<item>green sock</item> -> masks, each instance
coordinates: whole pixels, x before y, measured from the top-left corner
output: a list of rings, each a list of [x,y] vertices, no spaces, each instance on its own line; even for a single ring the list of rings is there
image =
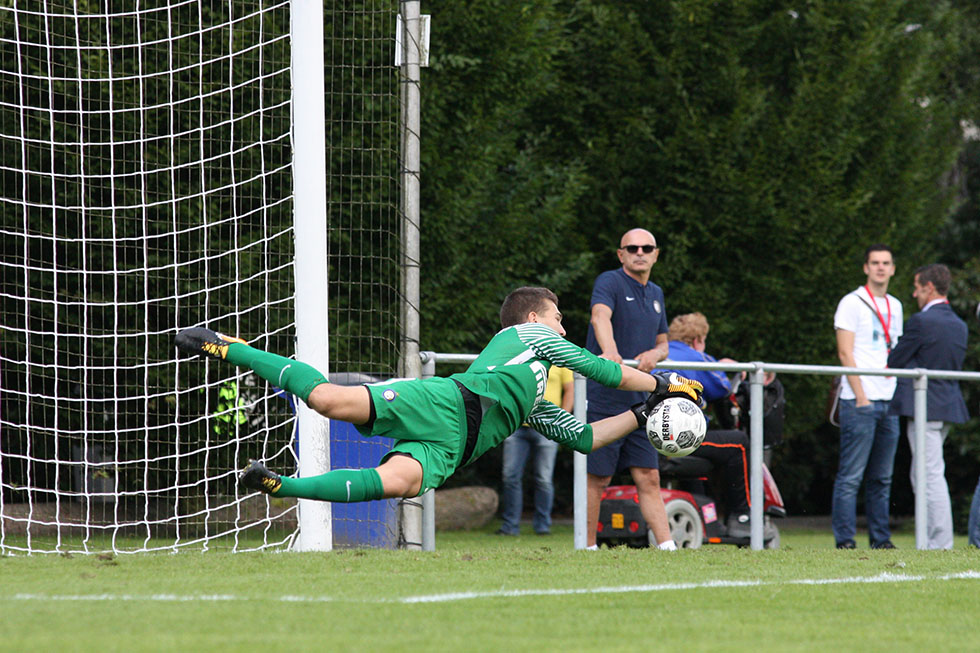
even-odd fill
[[[275,386],[295,395],[306,403],[313,389],[320,384],[328,382],[324,375],[308,364],[264,351],[239,343],[229,344],[226,360],[236,365],[250,368],[259,376]]]
[[[321,475],[308,478],[297,478],[281,477],[282,486],[274,495],[278,497],[293,497],[347,503],[379,499],[383,498],[383,488],[381,478],[375,469],[338,469]]]

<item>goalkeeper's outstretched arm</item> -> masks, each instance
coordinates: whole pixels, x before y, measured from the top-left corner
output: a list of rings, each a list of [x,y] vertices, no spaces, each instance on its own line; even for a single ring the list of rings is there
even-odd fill
[[[622,378],[617,389],[633,391],[653,392],[657,390],[658,384],[657,376],[648,372],[642,372],[632,367],[621,364],[622,372]]]
[[[592,429],[592,452],[620,439],[637,429],[637,418],[631,410],[626,412],[591,423]]]
[[[640,391],[651,393],[646,403],[647,410],[672,394],[679,396],[686,396],[703,408],[703,385],[699,382],[679,375],[675,373],[645,373],[624,365],[622,379],[618,388],[623,390]]]
[[[686,397],[703,409],[703,401],[702,397],[703,387],[700,383],[680,376],[675,373],[665,374],[648,374],[623,366],[624,376],[620,388],[624,389],[646,391],[650,393],[645,401],[633,406],[629,411],[592,423],[592,451],[602,447],[621,438],[639,428],[644,428],[648,416],[655,406],[668,397]],[[652,390],[649,381],[637,377],[647,377],[652,384]]]

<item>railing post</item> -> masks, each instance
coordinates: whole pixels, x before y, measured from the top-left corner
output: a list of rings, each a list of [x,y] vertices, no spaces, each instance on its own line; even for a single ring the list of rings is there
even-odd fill
[[[763,393],[765,377],[765,371],[761,362],[754,362],[756,369],[750,373],[750,497],[751,501],[750,510],[751,525],[750,534],[750,546],[752,550],[760,550],[764,547],[763,534],[764,505],[762,468],[764,441],[764,410]]]
[[[422,511],[421,538],[423,551],[435,551],[435,503],[434,490],[429,490],[422,495],[421,500]],[[436,355],[432,352],[421,352],[420,357],[422,361],[421,378],[430,378],[435,375]]]
[[[920,375],[913,380],[914,396],[914,432],[915,450],[914,455],[915,501],[915,528],[916,548],[922,550],[928,547],[927,519],[928,492],[926,476],[926,466],[925,435],[927,415],[927,393],[928,377],[925,370],[917,369]]]
[[[421,372],[421,378],[425,379],[435,376],[436,354],[430,351],[420,352],[420,358],[422,363]]]
[[[579,452],[573,452],[573,524],[573,536],[574,548],[578,550],[585,549],[587,545],[587,480],[586,471],[587,455]],[[586,383],[585,377],[578,373],[574,373],[574,400],[573,415],[582,422],[586,421],[587,402]]]

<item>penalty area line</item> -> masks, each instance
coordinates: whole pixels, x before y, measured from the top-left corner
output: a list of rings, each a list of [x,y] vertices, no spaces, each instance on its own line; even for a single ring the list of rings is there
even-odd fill
[[[798,579],[782,581],[744,580],[716,580],[696,582],[555,589],[524,589],[465,592],[372,599],[354,599],[347,597],[285,595],[278,597],[263,597],[263,601],[287,603],[342,603],[401,604],[444,603],[480,599],[634,593],[648,593],[704,589],[734,588],[791,585],[808,585],[813,586],[851,584],[918,582],[927,581],[980,580],[980,571],[969,571],[931,576],[898,574],[887,572],[873,576],[815,579]],[[15,593],[0,596],[0,602],[142,602],[181,603],[192,602],[207,603],[253,601],[256,597],[227,594],[171,594],[167,593],[139,595],[135,594],[62,594]]]
[[[930,577],[918,575],[905,575],[886,572],[875,576],[816,579],[797,579],[784,581],[738,580],[717,580],[701,582],[585,588],[529,590],[503,590],[480,592],[466,592],[406,597],[394,600],[401,603],[433,603],[490,598],[513,598],[531,596],[555,596],[589,594],[636,593],[645,593],[697,589],[708,589],[792,585],[815,585],[910,582],[932,580],[980,580],[980,572],[968,571]]]

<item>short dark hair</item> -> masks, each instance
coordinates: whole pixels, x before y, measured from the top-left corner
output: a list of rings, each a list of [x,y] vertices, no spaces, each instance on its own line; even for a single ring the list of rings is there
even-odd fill
[[[923,286],[930,282],[932,283],[937,293],[942,296],[947,296],[951,282],[951,273],[947,266],[940,264],[930,264],[920,267],[915,271],[915,275],[918,279],[918,283]]]
[[[892,257],[894,260],[894,253],[892,249],[888,246],[880,243],[876,243],[871,245],[865,250],[864,259],[864,263],[868,263],[871,252],[882,251],[887,251]]]
[[[507,296],[501,305],[500,314],[501,327],[505,328],[526,322],[529,312],[539,312],[546,308],[545,302],[549,301],[557,305],[558,299],[554,292],[547,288],[541,287],[530,287],[526,286],[515,289]]]

